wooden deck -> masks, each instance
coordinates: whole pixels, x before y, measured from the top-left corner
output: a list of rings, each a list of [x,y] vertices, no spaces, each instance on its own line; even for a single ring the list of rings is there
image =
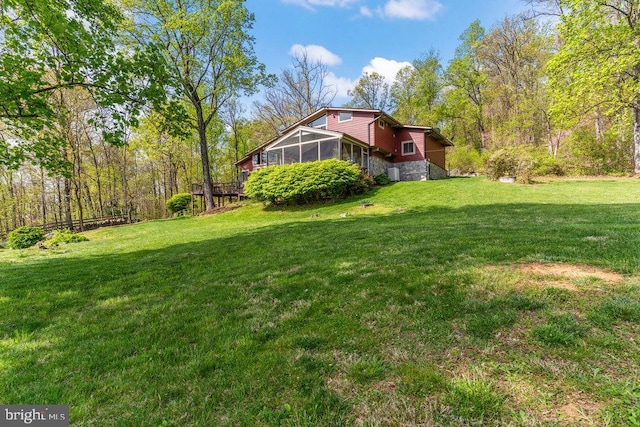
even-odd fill
[[[212,184],[212,196],[218,199],[218,206],[224,205],[224,199],[227,197],[230,203],[234,200],[239,201],[245,197],[241,182],[233,181],[235,182],[217,182]],[[204,197],[204,186],[200,183],[193,183],[191,189],[192,196]]]

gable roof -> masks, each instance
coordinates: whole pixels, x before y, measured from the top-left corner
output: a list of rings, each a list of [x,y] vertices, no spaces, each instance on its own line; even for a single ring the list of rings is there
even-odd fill
[[[392,126],[398,128],[422,130],[433,137],[445,146],[453,146],[453,143],[440,133],[440,129],[424,126],[405,125],[400,122],[382,110],[376,109],[346,108],[348,107],[323,107],[287,127],[278,135],[263,143],[251,150],[244,156],[236,162],[236,165],[240,164],[251,158],[255,154],[289,134],[291,131],[300,126],[305,126],[309,123],[321,117],[331,111],[341,112],[342,111],[370,113],[377,117],[376,119],[382,118]],[[347,134],[336,132],[355,141],[363,143]]]

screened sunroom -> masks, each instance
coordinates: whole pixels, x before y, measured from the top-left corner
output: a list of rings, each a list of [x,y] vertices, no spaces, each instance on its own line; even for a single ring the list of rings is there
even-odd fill
[[[337,158],[354,163],[364,168],[368,168],[368,150],[365,144],[343,133],[301,126],[275,141],[261,152],[253,155],[253,162],[255,166],[280,165]]]

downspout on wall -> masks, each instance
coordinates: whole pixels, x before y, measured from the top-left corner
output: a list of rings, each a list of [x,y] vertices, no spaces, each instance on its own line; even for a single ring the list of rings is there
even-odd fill
[[[367,140],[368,147],[367,168],[368,173],[370,173],[371,169],[371,139],[370,126],[378,120],[383,116],[383,114],[379,114],[381,115],[376,116],[372,121],[367,124],[367,136],[368,142]]]

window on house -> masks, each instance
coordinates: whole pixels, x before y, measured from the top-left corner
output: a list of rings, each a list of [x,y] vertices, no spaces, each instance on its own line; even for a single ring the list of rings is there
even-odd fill
[[[266,152],[262,151],[262,152],[254,154],[253,157],[253,164],[256,165],[263,165],[267,163],[267,156]]]
[[[405,141],[407,142],[402,142],[402,155],[408,155],[415,154],[415,145],[413,141]]]
[[[276,151],[271,151],[267,152],[268,156],[268,164],[271,165],[281,165],[282,163],[282,150],[278,150]]]
[[[385,122],[382,120],[378,120],[378,126],[382,129],[386,128],[385,127]]]
[[[308,126],[310,127],[322,129],[326,129],[327,125],[327,119],[326,115],[324,115],[309,123]]]
[[[339,113],[339,122],[342,122],[352,120],[352,112],[350,111],[344,111]]]

